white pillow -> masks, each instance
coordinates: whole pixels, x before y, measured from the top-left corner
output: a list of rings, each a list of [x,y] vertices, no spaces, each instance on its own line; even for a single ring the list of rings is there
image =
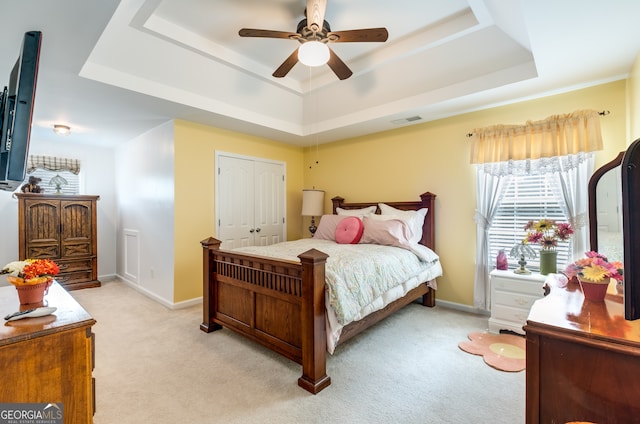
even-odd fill
[[[313,237],[317,239],[336,241],[335,236],[336,229],[338,225],[343,219],[347,218],[347,216],[331,215],[323,215],[321,218],[316,231]]]
[[[365,208],[359,209],[345,209],[337,207],[336,210],[338,215],[345,216],[353,216],[362,217],[369,214],[377,212],[376,211],[376,206],[370,206]]]
[[[372,215],[363,217],[364,231],[360,240],[360,243],[376,244],[383,245],[401,247],[406,249],[410,246],[409,239],[410,231],[405,221],[395,219],[381,220],[371,218],[378,215]]]
[[[410,243],[417,244],[422,240],[424,220],[428,212],[428,208],[424,208],[416,211],[408,210],[401,210],[382,203],[378,203],[381,211],[380,219],[399,219],[405,221],[408,225],[411,232]]]

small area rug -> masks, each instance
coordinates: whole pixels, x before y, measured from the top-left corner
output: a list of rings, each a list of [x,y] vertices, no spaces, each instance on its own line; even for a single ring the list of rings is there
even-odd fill
[[[485,363],[498,370],[510,372],[518,372],[524,370],[526,362],[525,357],[525,338],[520,336],[509,334],[471,333],[467,337],[471,340],[459,343],[459,348],[466,352],[476,355],[482,355],[484,359]]]

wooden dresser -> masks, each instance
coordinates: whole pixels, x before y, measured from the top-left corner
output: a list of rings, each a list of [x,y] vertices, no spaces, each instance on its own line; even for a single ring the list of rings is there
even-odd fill
[[[551,292],[544,298],[534,303],[525,327],[526,339],[526,422],[530,424],[584,421],[601,424],[612,423],[640,423],[640,320],[625,322],[623,298],[616,290],[615,283],[610,284],[604,303],[585,300],[578,283],[571,282],[564,287],[557,276],[553,275],[546,279]]]
[[[63,404],[64,423],[73,424],[92,423],[95,406],[94,383],[92,375],[94,364],[94,335],[91,330],[96,321],[58,284],[54,282],[44,300],[45,306],[53,306],[58,309],[51,315],[8,322],[2,320],[0,327],[0,358],[1,370],[0,403],[50,403]],[[0,287],[0,316],[3,317],[13,312],[34,307],[34,305],[20,305],[16,290],[13,286]]]
[[[19,200],[18,206],[19,222],[19,259],[34,258],[47,258],[55,260],[60,265],[60,273],[55,279],[68,290],[100,286],[97,276],[97,240],[96,203],[100,196],[78,195],[15,193]]]

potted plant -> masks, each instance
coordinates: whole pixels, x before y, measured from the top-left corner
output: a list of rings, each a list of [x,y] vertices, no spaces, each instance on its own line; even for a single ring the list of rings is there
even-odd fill
[[[573,263],[568,265],[563,273],[570,279],[576,276],[581,286],[586,299],[599,301],[603,301],[609,284],[612,278],[621,283],[623,276],[623,264],[617,261],[613,262],[609,262],[605,256],[597,252],[591,251],[585,253],[585,258],[579,259]]]
[[[16,287],[21,304],[37,303],[42,302],[43,298],[52,282],[54,277],[59,273],[59,266],[53,260],[47,259],[27,259],[23,261],[14,261],[7,264],[0,272],[0,274],[7,274],[7,280]]]
[[[557,272],[557,253],[556,249],[559,241],[567,241],[574,232],[572,226],[568,223],[557,223],[556,221],[547,219],[542,219],[536,222],[530,220],[524,228],[527,232],[523,243],[538,244],[541,246],[540,255],[540,273],[544,275]]]

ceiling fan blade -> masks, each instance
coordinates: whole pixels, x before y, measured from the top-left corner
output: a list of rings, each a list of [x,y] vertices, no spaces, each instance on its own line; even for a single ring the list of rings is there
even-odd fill
[[[322,30],[323,26],[326,8],[327,0],[307,0],[307,6],[306,10],[307,18],[307,27],[313,31],[318,32]]]
[[[272,75],[277,78],[281,78],[287,75],[290,70],[297,64],[298,60],[298,49],[296,48],[290,56],[276,69]]]
[[[273,38],[292,39],[296,39],[301,36],[297,33],[288,32],[282,31],[268,30],[245,28],[239,30],[239,35],[242,37],[252,37]]]
[[[329,59],[327,63],[328,65],[333,71],[340,80],[348,79],[353,73],[349,68],[333,51],[334,50],[329,49],[330,55]]]
[[[378,28],[361,29],[341,31],[329,32],[327,36],[331,42],[385,42],[388,38],[388,31],[384,27]]]

